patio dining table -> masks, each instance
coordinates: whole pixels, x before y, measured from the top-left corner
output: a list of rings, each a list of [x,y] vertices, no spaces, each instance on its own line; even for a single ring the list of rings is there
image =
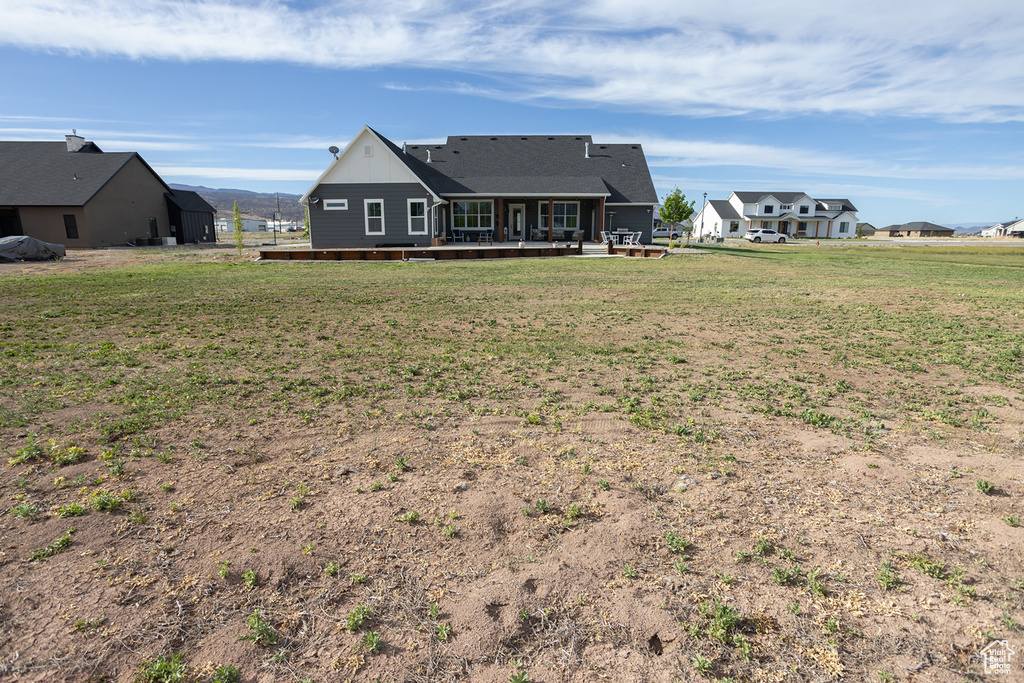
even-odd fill
[[[493,244],[493,228],[456,228],[457,231],[462,234],[467,241],[475,240],[479,243],[486,241]]]

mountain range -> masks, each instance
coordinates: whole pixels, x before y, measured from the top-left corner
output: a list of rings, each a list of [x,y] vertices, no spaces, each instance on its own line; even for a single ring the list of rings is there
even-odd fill
[[[304,218],[304,208],[298,201],[301,195],[284,193],[261,193],[238,189],[216,188],[170,183],[170,188],[196,192],[218,211],[218,218],[230,217],[237,201],[241,217],[246,218],[271,220],[278,209],[278,199],[280,203],[281,220],[286,221],[302,222]]]

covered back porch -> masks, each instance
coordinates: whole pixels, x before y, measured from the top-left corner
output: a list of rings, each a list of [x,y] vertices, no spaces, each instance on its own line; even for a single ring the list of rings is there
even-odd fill
[[[444,237],[447,243],[474,242],[498,243],[541,242],[600,242],[601,232],[619,227],[624,217],[617,217],[618,207],[607,205],[604,196],[588,196],[584,195],[558,196],[521,195],[492,198],[452,198],[439,214],[436,237]],[[632,228],[640,232],[644,229],[643,220],[631,215],[627,223],[641,223]],[[647,224],[646,235],[650,237],[650,228]]]

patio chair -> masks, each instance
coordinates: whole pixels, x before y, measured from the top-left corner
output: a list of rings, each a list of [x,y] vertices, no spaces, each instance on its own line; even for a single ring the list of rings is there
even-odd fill
[[[602,242],[606,243],[609,242],[616,243],[617,241],[610,232],[606,231],[601,231],[601,236]]]
[[[461,230],[453,228],[452,231],[452,242],[465,242],[465,236]]]
[[[624,243],[628,246],[639,246],[642,233],[638,232],[630,232],[625,235],[624,239]]]

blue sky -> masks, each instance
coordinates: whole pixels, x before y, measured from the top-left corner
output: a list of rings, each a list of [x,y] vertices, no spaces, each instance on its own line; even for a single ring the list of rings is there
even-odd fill
[[[589,134],[601,142],[642,142],[660,197],[678,185],[689,198],[725,199],[732,190],[792,190],[820,197],[848,197],[860,209],[859,218],[879,226],[920,219],[946,224],[997,222],[1024,215],[1024,4],[1017,0],[900,0],[805,0],[692,2],[652,0],[565,2],[557,0],[492,0],[486,4],[446,0],[319,1],[139,0],[0,0],[0,140],[59,140],[73,128],[108,151],[138,151],[169,182],[301,194],[331,160],[327,147],[345,144],[365,123],[397,142],[429,142],[460,134]]]

